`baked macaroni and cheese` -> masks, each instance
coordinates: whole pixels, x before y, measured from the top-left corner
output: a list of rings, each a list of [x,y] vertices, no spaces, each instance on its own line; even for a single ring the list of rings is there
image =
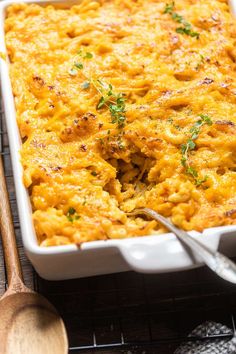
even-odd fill
[[[186,230],[202,230],[209,227],[236,224],[236,26],[225,0],[179,0],[166,2],[157,0],[109,0],[91,1],[85,0],[70,8],[43,7],[35,4],[15,4],[9,7],[5,24],[7,49],[10,61],[10,72],[15,100],[17,119],[22,139],[21,159],[24,172],[24,184],[28,188],[32,204],[34,223],[40,246],[48,246],[146,235],[164,231],[159,224],[141,217],[130,217],[126,214],[136,208],[149,207],[170,218],[177,226]]]

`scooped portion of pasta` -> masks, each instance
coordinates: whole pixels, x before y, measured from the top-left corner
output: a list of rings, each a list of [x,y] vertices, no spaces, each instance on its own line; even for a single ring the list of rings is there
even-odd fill
[[[128,217],[126,213],[141,207],[149,207],[170,218],[177,226],[186,230],[201,230],[215,226],[236,224],[236,26],[225,0],[178,0],[174,1],[144,0],[109,0],[91,1],[85,0],[70,8],[45,7],[34,4],[16,4],[9,6],[5,23],[7,49],[10,61],[10,72],[15,100],[17,119],[22,139],[21,159],[24,171],[24,184],[28,188],[33,208],[33,219],[39,243],[43,246],[60,245],[90,241],[141,236],[165,231],[160,225],[143,217]]]

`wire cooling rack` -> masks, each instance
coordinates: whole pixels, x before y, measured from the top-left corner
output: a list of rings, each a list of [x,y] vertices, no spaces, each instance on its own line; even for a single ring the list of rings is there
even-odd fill
[[[181,342],[200,340],[195,336],[187,336],[198,325],[210,320],[226,325],[230,329],[216,335],[210,335],[206,326],[202,341],[207,340],[218,341],[223,338],[230,339],[235,331],[236,299],[236,287],[229,284],[219,279],[206,268],[202,268],[189,271],[169,274],[149,275],[138,274],[131,272],[68,281],[50,282],[39,278],[34,271],[25,257],[21,241],[19,223],[18,219],[8,144],[3,115],[1,110],[1,126],[0,130],[2,153],[4,159],[5,171],[14,220],[18,246],[26,284],[46,296],[56,307],[64,319],[68,332],[71,353],[106,353],[113,354],[117,353],[136,354],[172,354]],[[1,250],[0,255],[0,291],[3,292],[7,285]]]

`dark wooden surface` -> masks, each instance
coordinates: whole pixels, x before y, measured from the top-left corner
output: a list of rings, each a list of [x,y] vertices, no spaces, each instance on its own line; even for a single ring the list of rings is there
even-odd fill
[[[213,320],[226,324],[233,332],[234,326],[233,320],[236,313],[236,288],[217,278],[207,269],[203,268],[186,272],[172,274],[150,275],[143,275],[130,272],[91,278],[57,282],[50,282],[39,278],[35,273],[25,255],[21,240],[21,236],[16,204],[9,150],[5,126],[2,126],[3,136],[2,146],[5,168],[5,174],[7,181],[13,215],[19,253],[26,285],[31,288],[35,289],[47,297],[56,307],[64,319],[66,324],[72,353],[127,354],[173,354],[175,349],[195,327],[206,320]],[[0,248],[0,293],[4,293],[6,286],[5,269],[1,246]]]

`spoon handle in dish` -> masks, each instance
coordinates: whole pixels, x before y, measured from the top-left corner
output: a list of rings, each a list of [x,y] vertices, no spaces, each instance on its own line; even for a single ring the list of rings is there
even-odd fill
[[[181,241],[186,245],[199,256],[208,267],[219,276],[224,279],[232,283],[236,284],[236,264],[229,259],[229,258],[218,252],[214,252],[208,247],[192,237],[186,232],[173,225],[168,219],[159,214],[153,210],[148,208],[143,208],[134,210],[131,214],[144,214],[156,220],[162,224],[168,229],[174,233],[178,238]]]

